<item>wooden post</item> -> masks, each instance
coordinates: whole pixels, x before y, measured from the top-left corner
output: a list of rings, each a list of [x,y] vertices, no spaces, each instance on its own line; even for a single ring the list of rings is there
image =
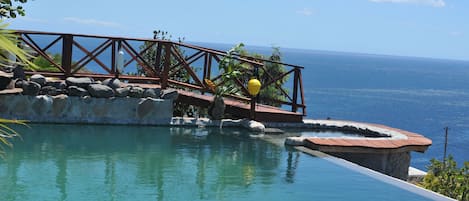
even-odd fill
[[[296,68],[295,67],[294,75],[294,79],[293,94],[292,111],[293,112],[297,112],[298,106],[297,107],[298,93],[298,89],[299,77],[299,73],[300,69]]]
[[[171,61],[171,43],[167,42],[165,42],[164,45],[165,53],[164,67],[161,81],[161,85],[162,89],[166,89],[168,86],[169,73]]]
[[[251,96],[251,101],[250,114],[250,118],[251,120],[255,120],[256,118],[256,113],[255,109],[256,105],[256,101],[255,96]]]
[[[160,42],[159,42],[156,44],[157,46],[155,58],[154,68],[157,73],[157,75],[161,77],[161,61],[162,45],[164,45]]]
[[[445,137],[444,152],[444,157],[443,161],[445,165],[446,163],[447,147],[448,141],[448,132],[449,128],[447,127],[443,128],[445,129]]]
[[[62,52],[62,67],[65,71],[65,76],[68,77],[72,76],[72,54],[73,36],[69,34],[65,34],[67,35],[63,35]]]
[[[114,77],[117,78],[116,69],[117,69],[116,58],[116,42],[117,41],[113,40],[112,41],[111,50],[112,48],[111,55],[111,72],[115,73],[114,74]]]

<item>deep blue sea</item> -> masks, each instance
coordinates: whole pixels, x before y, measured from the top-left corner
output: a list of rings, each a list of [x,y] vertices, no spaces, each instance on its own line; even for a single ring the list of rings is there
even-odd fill
[[[469,161],[469,61],[461,61],[421,58],[360,54],[296,49],[280,48],[284,62],[304,66],[302,73],[308,118],[321,119],[330,118],[382,124],[422,134],[433,140],[433,145],[424,153],[413,153],[412,166],[423,169],[428,165],[431,158],[442,159],[445,139],[444,128],[449,126],[448,153],[453,155],[459,165],[464,161]],[[249,51],[267,55],[271,54],[271,47],[254,47],[246,46]],[[232,46],[224,44],[196,43],[194,44],[221,50],[228,50]],[[98,58],[106,60],[111,52],[105,53]],[[96,46],[85,40],[86,46]],[[50,50],[59,49],[60,45]],[[78,54],[73,59],[81,58]]]
[[[461,61],[421,58],[360,54],[296,49],[280,48],[284,62],[304,66],[302,73],[307,107],[307,118],[321,119],[330,118],[382,124],[422,134],[433,141],[433,145],[424,153],[413,153],[411,165],[421,169],[426,168],[431,158],[443,159],[445,135],[444,127],[449,127],[447,154],[452,154],[460,166],[465,161],[469,161],[469,61]],[[270,55],[271,48],[261,47],[247,47],[249,51]],[[228,49],[229,45],[211,44],[200,44],[220,49]]]

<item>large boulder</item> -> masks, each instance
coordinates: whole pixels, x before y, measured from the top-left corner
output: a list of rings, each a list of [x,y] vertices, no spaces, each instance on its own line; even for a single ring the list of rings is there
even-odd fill
[[[92,78],[84,77],[79,78],[73,77],[68,77],[66,80],[66,85],[69,86],[76,86],[82,88],[88,88],[88,86],[94,83],[94,80]]]
[[[143,95],[144,98],[150,97],[151,98],[156,98],[158,99],[160,97],[161,89],[157,88],[148,88],[144,90]]]
[[[177,99],[178,95],[178,91],[174,89],[165,89],[167,90],[163,90],[161,94],[161,99],[168,99],[173,100]]]
[[[107,98],[112,97],[114,96],[114,92],[112,88],[108,86],[100,84],[92,84],[88,86],[88,91],[92,97],[103,98]]]
[[[35,82],[29,81],[27,82],[23,82],[22,88],[23,90],[23,94],[26,95],[37,96],[39,94],[41,87],[41,85]]]
[[[46,79],[43,75],[39,74],[35,74],[30,77],[30,81],[35,82],[41,85],[41,86],[45,86],[46,84]]]
[[[143,97],[144,89],[140,87],[139,87],[134,86],[129,89],[129,94],[127,94],[131,97],[136,98],[141,98]]]
[[[104,85],[106,85],[112,88],[112,89],[116,89],[121,87],[121,83],[119,79],[117,78],[109,78],[105,80],[101,83]]]
[[[87,90],[83,88],[75,86],[71,86],[69,87],[68,88],[68,95],[71,96],[77,96],[81,97],[89,95],[89,94]]]
[[[210,105],[208,109],[209,114],[212,120],[221,120],[224,116],[224,114],[226,106],[222,97],[217,97],[219,96],[215,97],[213,101]]]
[[[7,87],[10,83],[12,79],[13,75],[6,73],[2,71],[0,71],[0,90],[3,90],[7,88]]]

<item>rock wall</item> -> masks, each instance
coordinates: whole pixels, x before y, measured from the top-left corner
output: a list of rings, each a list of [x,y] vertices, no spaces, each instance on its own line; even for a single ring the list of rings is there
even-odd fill
[[[128,124],[151,125],[169,125],[171,121],[173,110],[173,101],[170,99],[140,98],[124,97],[100,98],[96,98],[88,96],[80,97],[61,94],[56,96],[42,95],[35,96],[21,95],[0,95],[0,118],[27,120],[31,122],[50,123],[85,123],[108,124]]]

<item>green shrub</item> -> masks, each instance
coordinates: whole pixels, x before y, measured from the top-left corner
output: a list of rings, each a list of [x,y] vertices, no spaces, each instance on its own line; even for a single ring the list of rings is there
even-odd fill
[[[456,199],[464,201],[469,201],[469,161],[464,163],[463,167],[458,168],[456,163],[451,155],[443,162],[435,159],[431,159],[431,163],[428,169],[428,174],[424,178],[422,185],[426,188],[433,191],[437,192],[450,197]]]

